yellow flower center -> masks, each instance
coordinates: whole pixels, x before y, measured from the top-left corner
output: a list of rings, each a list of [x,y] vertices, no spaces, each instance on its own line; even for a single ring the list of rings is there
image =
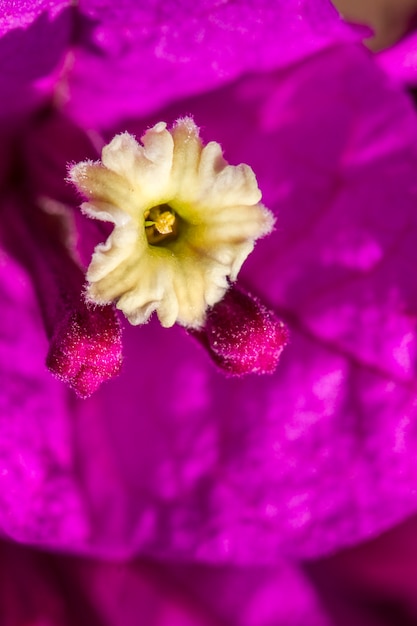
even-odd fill
[[[175,212],[172,208],[165,204],[165,205],[156,206],[146,211],[144,215],[145,221],[145,230],[148,243],[152,245],[157,245],[167,240],[171,241],[177,237],[178,233],[179,219]]]
[[[182,118],[169,131],[163,121],[146,131],[140,143],[128,133],[119,134],[103,148],[101,162],[86,161],[76,164],[70,169],[70,179],[89,200],[82,205],[83,212],[94,218],[112,222],[115,226],[107,241],[96,247],[87,274],[87,298],[97,304],[115,302],[132,324],[144,324],[155,310],[163,326],[170,327],[176,322],[190,328],[199,328],[204,324],[207,309],[222,299],[231,281],[235,280],[242,264],[253,248],[255,240],[271,231],[274,221],[273,216],[260,202],[261,196],[253,171],[247,165],[229,166],[223,157],[221,147],[215,141],[204,145],[200,139],[198,129],[191,118]]]

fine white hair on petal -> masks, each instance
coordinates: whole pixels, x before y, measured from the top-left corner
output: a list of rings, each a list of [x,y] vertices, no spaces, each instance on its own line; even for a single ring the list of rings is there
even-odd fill
[[[214,141],[204,145],[199,135],[199,130],[191,117],[185,117],[178,120],[170,131],[162,121],[146,131],[139,142],[127,132],[116,135],[102,151],[102,161],[85,161],[71,167],[69,178],[88,200],[81,208],[90,217],[114,223],[114,230],[105,242],[96,247],[87,274],[87,297],[97,303],[115,302],[132,324],[143,324],[155,310],[162,325],[168,327],[177,322],[187,327],[198,328],[204,324],[207,308],[220,300],[228,288],[229,282],[235,280],[242,264],[253,249],[255,241],[273,229],[274,217],[260,202],[261,194],[253,170],[245,164],[234,166],[226,162],[220,145]],[[165,231],[167,215],[172,225]]]
[[[97,283],[123,264],[130,258],[137,244],[137,234],[130,224],[115,228],[112,233],[105,242],[96,246],[90,265],[87,271],[87,280],[93,283]]]
[[[94,203],[86,202],[81,205],[81,209],[84,214],[91,218],[114,223],[118,226],[123,226],[128,223],[131,219],[130,215],[118,207],[107,202],[96,200]]]
[[[162,194],[169,192],[170,172],[172,167],[173,153],[174,146],[172,136],[166,129],[166,124],[157,124],[142,137],[142,147],[131,134],[126,132],[116,136],[102,151],[102,161],[103,165],[126,179],[137,193],[147,202],[155,193]]]

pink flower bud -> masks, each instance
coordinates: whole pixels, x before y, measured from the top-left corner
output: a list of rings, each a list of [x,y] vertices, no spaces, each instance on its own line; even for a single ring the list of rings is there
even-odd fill
[[[222,300],[209,310],[205,325],[201,331],[189,331],[208,351],[215,363],[223,370],[231,376],[240,376],[251,373],[265,374],[275,372],[281,354],[288,341],[288,331],[285,325],[271,310],[266,307],[255,297],[235,287],[231,287]]]
[[[74,389],[78,396],[85,398],[91,395],[104,381],[117,375],[120,369],[122,357],[121,327],[115,311],[112,306],[92,308],[80,302],[79,308],[70,310],[59,325],[57,331],[52,339],[47,359],[47,365],[50,371]]]

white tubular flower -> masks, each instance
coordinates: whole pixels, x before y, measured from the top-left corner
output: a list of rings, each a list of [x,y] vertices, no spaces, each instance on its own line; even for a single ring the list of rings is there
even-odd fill
[[[255,240],[271,231],[274,221],[272,214],[260,203],[261,195],[252,169],[246,165],[230,166],[224,161],[220,145],[214,141],[203,146],[198,129],[191,118],[183,118],[169,131],[163,121],[144,133],[141,146],[128,132],[118,135],[103,148],[101,162],[84,161],[73,166],[69,174],[71,181],[88,200],[81,208],[90,217],[114,223],[115,227],[106,242],[97,246],[87,272],[87,298],[100,305],[115,302],[133,325],[146,322],[154,310],[163,326],[170,327],[176,322],[188,328],[200,328],[204,323],[207,309],[221,300],[228,287],[228,280],[234,281],[244,261],[253,248]]]

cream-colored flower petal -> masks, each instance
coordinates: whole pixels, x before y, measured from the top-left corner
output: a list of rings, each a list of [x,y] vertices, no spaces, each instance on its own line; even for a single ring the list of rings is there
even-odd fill
[[[117,282],[115,272],[119,267],[120,280],[122,281],[126,272],[127,261],[134,266],[140,256],[146,253],[146,243],[139,244],[138,232],[130,225],[114,229],[113,233],[109,236],[105,243],[96,246],[90,265],[87,272],[87,280],[92,283],[96,283],[107,277],[108,283]],[[112,301],[113,297],[107,297],[107,301]],[[120,288],[121,283],[115,287]]]
[[[177,292],[170,286],[166,288],[164,295],[159,304],[156,311],[158,318],[162,326],[166,328],[172,327],[177,322],[179,318],[180,303]]]
[[[205,206],[224,207],[236,205],[253,205],[259,202],[261,198],[261,193],[258,187],[255,175],[250,167],[246,165],[230,166],[224,160],[220,146],[213,141],[203,148],[200,161],[198,182],[200,191],[200,196]]]
[[[228,164],[224,158],[222,149],[219,143],[212,141],[205,145],[202,151],[198,171],[200,185],[206,181],[210,184],[214,182],[216,177]]]
[[[147,322],[152,313],[159,310],[163,296],[163,292],[162,291],[159,297],[156,293],[153,299],[152,294],[155,292],[147,285],[146,281],[121,297],[116,306],[123,312],[132,325],[139,325]]]
[[[174,143],[173,164],[171,173],[174,186],[173,193],[173,197],[178,199],[180,204],[186,200],[187,204],[193,203],[199,194],[198,177],[198,172],[200,157],[202,150],[202,144],[199,134],[199,129],[191,118],[187,117],[177,121],[173,128],[172,133]]]
[[[163,326],[171,326],[175,323],[178,311],[178,303],[172,288],[173,280],[173,271],[172,260],[150,255],[142,257],[138,263],[136,269],[139,279],[131,290],[124,293],[117,303],[117,307],[123,311],[133,325],[144,323],[155,309]]]
[[[205,297],[205,290],[206,284],[203,264],[193,264],[188,261],[182,263],[176,273],[173,286],[180,304],[179,308],[178,317],[179,323],[187,327],[199,327],[203,322],[207,305]]]
[[[274,221],[269,218],[270,214],[265,214],[257,204],[257,208],[252,207],[238,206],[226,209],[222,213],[217,213],[213,216],[213,220],[206,225],[204,231],[204,238],[211,247],[215,241],[224,242],[234,242],[238,243],[248,239],[256,239],[270,231]]]
[[[97,219],[102,221],[111,222],[118,226],[123,226],[132,220],[131,219],[130,215],[115,205],[104,201],[95,200],[94,203],[86,202],[81,205],[81,209],[84,214],[93,219]]]
[[[133,189],[131,185],[127,184],[126,179],[118,174],[107,169],[99,162],[86,161],[77,164],[71,167],[69,173],[69,178],[82,193],[90,200],[94,200],[103,201],[114,205],[130,213],[135,213],[135,204],[132,195]]]
[[[254,205],[260,201],[262,196],[257,184],[255,176],[251,168],[243,163],[235,167],[228,165],[219,173],[214,182],[213,186],[209,191],[214,203],[221,198],[224,206],[245,205]]]
[[[236,254],[232,263],[230,267],[230,279],[233,283],[235,281],[240,270],[244,262],[250,253],[253,251],[254,245],[253,241],[245,243],[238,247]]]
[[[129,307],[125,299],[123,299],[122,303],[117,305],[117,306],[124,314],[130,323],[130,324],[135,326],[143,324],[148,322],[150,317],[153,313],[158,311],[158,307],[160,307],[160,299],[149,303],[140,308],[134,308],[130,314]]]
[[[260,204],[261,195],[253,171],[247,165],[231,166],[226,163],[220,145],[212,141],[204,147],[193,119],[181,118],[170,132],[162,122],[145,132],[140,144],[126,132],[116,136],[102,151],[102,163],[84,162],[70,168],[70,178],[89,201],[83,205],[83,211],[91,217],[114,223],[114,230],[105,243],[97,246],[87,273],[87,298],[99,304],[115,302],[132,324],[142,324],[155,310],[162,325],[168,327],[177,322],[187,327],[198,328],[203,326],[207,309],[222,298],[230,282],[235,280],[242,264],[252,250],[256,240],[272,230],[274,221],[272,214]]]
[[[171,174],[174,142],[171,133],[166,130],[166,124],[159,123],[145,133],[142,139],[143,146],[139,145],[135,138],[126,132],[116,136],[102,151],[102,162],[105,167],[125,178],[140,194],[142,203],[148,204],[152,198],[157,197],[164,198],[171,193]]]
[[[115,136],[110,143],[103,147],[101,156],[102,164],[110,170],[115,172],[121,176],[126,178],[133,186],[139,184],[137,162],[140,158],[143,151],[134,137],[127,132],[125,132]]]

